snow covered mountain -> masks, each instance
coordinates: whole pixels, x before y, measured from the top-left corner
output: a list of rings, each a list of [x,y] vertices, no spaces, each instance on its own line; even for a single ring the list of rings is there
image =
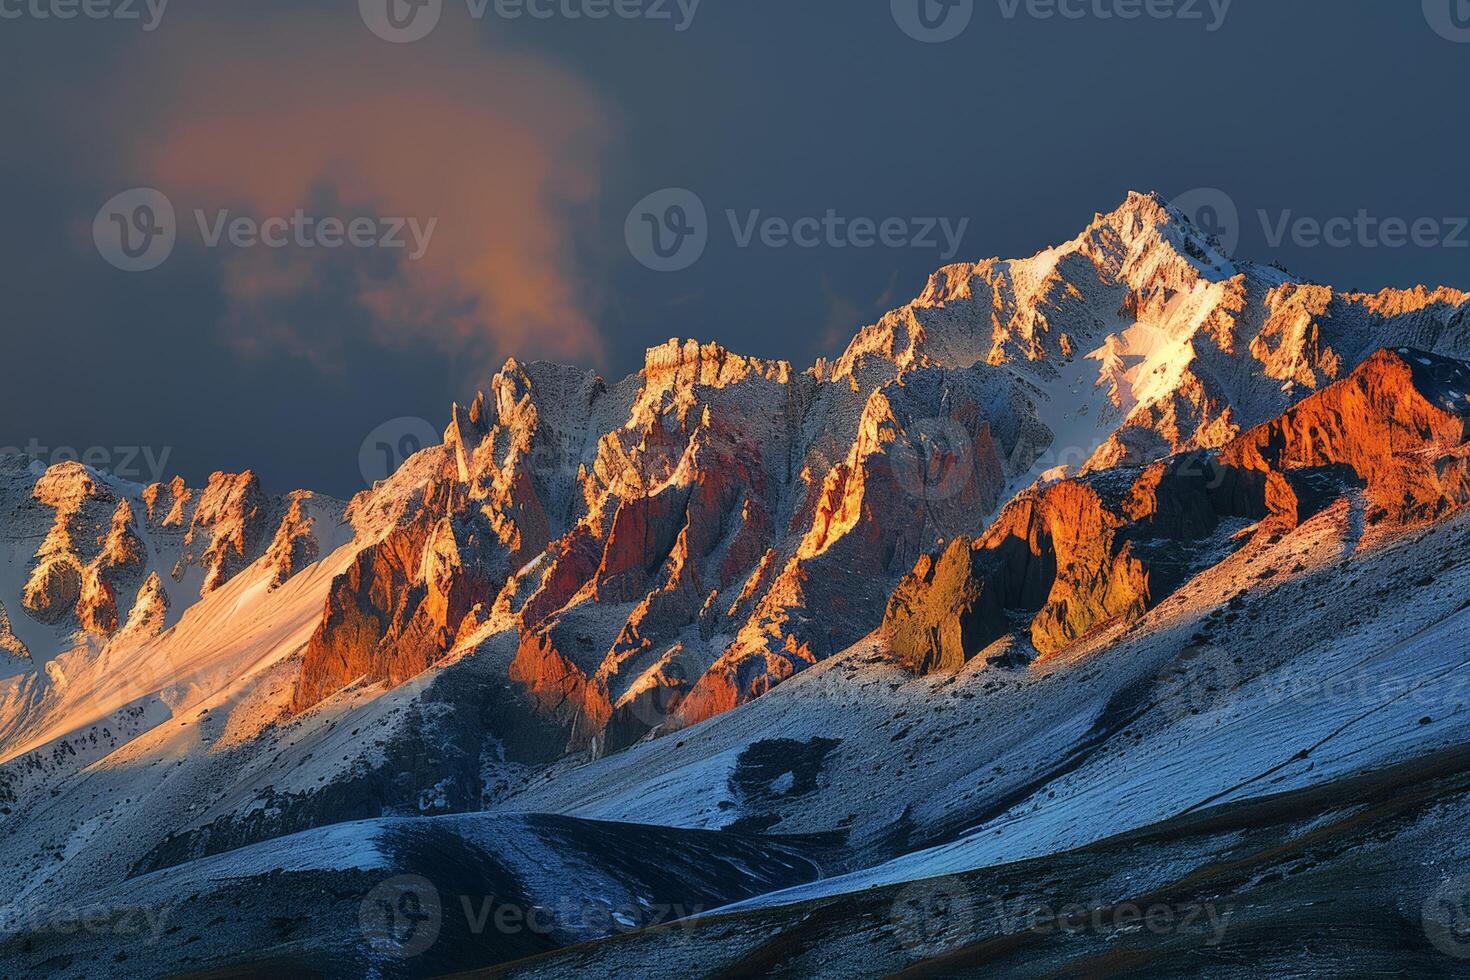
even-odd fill
[[[0,887],[13,928],[0,946],[8,971],[84,975],[121,956],[148,975],[247,964],[339,974],[424,975],[543,954],[525,973],[641,967],[645,976],[784,970],[876,974],[934,963],[982,964],[1027,933],[977,914],[912,942],[905,888],[942,874],[971,902],[1014,862],[1035,862],[1069,904],[1124,900],[1181,882],[1242,844],[1232,819],[1280,829],[1279,848],[1343,808],[1345,786],[1393,778],[1449,813],[1464,807],[1454,753],[1464,741],[1462,551],[1470,491],[1470,296],[1447,289],[1344,293],[1223,257],[1218,245],[1158,196],[1135,194],[1072,240],[1027,259],[946,266],[914,301],[858,332],[842,357],[802,370],[689,340],[651,349],[641,372],[615,383],[574,367],[510,361],[471,404],[452,408],[443,440],[346,505],[305,492],[270,498],[251,474],[140,488],[72,463],[37,472],[21,459],[0,467],[0,827]],[[451,940],[417,951],[356,921],[380,882],[397,875],[427,880]],[[156,936],[61,936],[36,914],[95,901],[113,909],[190,894],[196,902]],[[484,917],[463,921],[477,889],[522,913],[572,893],[580,912],[551,909],[546,930],[488,941]],[[224,882],[235,882],[264,924],[211,927]],[[694,919],[556,955],[561,948],[660,923],[643,906],[679,903]],[[1406,855],[1429,860],[1416,835],[1440,817],[1419,813],[1396,827]],[[820,946],[760,941],[835,915],[863,925],[810,927]],[[656,869],[677,852],[692,864],[688,896]],[[427,909],[422,882],[392,892],[389,910]],[[1253,878],[1208,898],[1273,903]],[[1336,677],[1367,686],[1352,696],[1305,696]],[[303,896],[325,888],[349,898],[308,911]],[[1241,815],[1291,797],[1277,823]],[[1415,954],[1431,969],[1435,941],[1423,930]],[[571,884],[590,861],[603,885]],[[1137,852],[1145,834],[1170,855]],[[451,869],[481,867],[480,886]],[[1322,964],[1353,962],[1336,946]]]

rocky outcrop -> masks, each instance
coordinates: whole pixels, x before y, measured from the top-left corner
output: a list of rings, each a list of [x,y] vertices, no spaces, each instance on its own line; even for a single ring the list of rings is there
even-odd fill
[[[156,483],[145,488],[141,496],[146,508],[146,519],[151,527],[162,528],[186,528],[195,492],[188,487],[182,477],[175,476],[168,484]]]
[[[1470,501],[1470,365],[1402,348],[1376,353],[1348,377],[1214,452],[1192,452],[1136,470],[1112,470],[1053,484],[1012,502],[982,537],[956,539],[942,553],[923,557],[890,598],[884,620],[885,635],[897,659],[918,674],[955,669],[1022,623],[1039,654],[1054,654],[1105,623],[1138,617],[1192,575],[1200,545],[1231,517],[1289,527],[1309,517],[1342,492],[1359,487],[1382,519],[1409,522],[1435,518]]]
[[[321,621],[305,651],[301,677],[291,703],[292,712],[305,711],[342,688],[359,681],[398,684],[438,662],[497,611],[509,616],[511,606],[531,604],[550,613],[565,601],[537,600],[536,593],[581,587],[586,578],[576,571],[588,563],[575,539],[556,544],[553,539],[577,505],[575,455],[594,403],[605,391],[594,374],[545,363],[521,364],[512,359],[468,407],[454,407],[443,445],[419,453],[380,489],[359,496],[348,509],[348,520],[360,527],[360,537],[371,535],[347,571],[333,582]],[[527,580],[533,558],[549,579],[537,590]],[[416,476],[420,482],[416,490],[402,484]]]
[[[249,471],[239,474],[213,473],[198,499],[183,544],[183,550],[172,572],[175,581],[181,581],[190,566],[199,566],[204,572],[201,594],[207,594],[219,588],[259,554],[258,547],[268,536],[269,511],[266,497],[255,474]]]
[[[0,499],[12,500],[12,528],[21,535],[42,537],[15,607],[33,620],[53,628],[55,640],[42,655],[49,657],[67,647],[79,631],[107,641],[135,621],[140,628],[126,630],[130,638],[150,633],[171,602],[177,612],[221,586],[269,551],[274,570],[272,584],[278,585],[320,556],[319,521],[335,521],[342,508],[335,501],[303,492],[276,499],[265,494],[253,474],[214,474],[203,491],[190,489],[181,478],[143,488],[72,462],[65,462],[33,475],[31,469],[7,469],[0,473]],[[149,584],[162,571],[176,583],[166,592],[160,582]]]
[[[1221,463],[1230,468],[1266,474],[1344,466],[1364,488],[1368,499],[1379,514],[1403,523],[1436,518],[1470,501],[1466,438],[1470,423],[1470,365],[1406,347],[1375,353],[1349,377],[1227,445],[1220,453]]]
[[[271,570],[269,586],[272,590],[278,588],[305,567],[315,562],[321,555],[318,527],[308,505],[314,495],[306,491],[298,491],[288,495],[286,511],[264,556],[264,560]]]
[[[146,560],[145,547],[136,530],[132,503],[127,499],[121,499],[113,516],[111,527],[100,553],[84,570],[81,593],[76,609],[82,628],[88,632],[103,636],[112,635],[119,627],[118,593],[141,581]]]
[[[436,519],[427,511],[414,521],[393,531],[382,541],[361,550],[347,571],[332,582],[324,616],[306,647],[301,676],[291,705],[295,712],[307,709],[332,692],[357,681],[400,683],[423,671],[450,650],[462,631],[472,627],[471,615],[487,609],[505,573],[505,565],[487,558],[494,553],[486,538],[493,538],[486,523],[473,517]]]
[[[170,600],[160,575],[156,572],[150,574],[139,589],[131,611],[122,631],[130,638],[145,638],[158,635],[166,626]]]
[[[82,594],[82,569],[70,554],[51,554],[40,559],[26,584],[23,596],[24,609],[37,621],[51,625],[59,624],[76,613],[76,605]]]
[[[736,639],[695,685],[679,711],[679,723],[691,725],[753,698],[800,670],[841,650],[877,627],[890,587],[921,553],[952,534],[978,528],[1000,502],[1008,480],[1031,466],[1034,451],[1026,450],[1027,404],[983,391],[979,373],[920,369],[874,391],[866,401],[851,450],[809,493],[796,518],[806,529],[793,550],[748,613],[737,599],[745,619],[736,625]],[[766,568],[752,563],[748,571],[757,582]]]
[[[0,661],[7,657],[13,662],[22,662],[29,663],[31,659],[30,652],[23,642],[14,634],[11,623],[3,602],[0,602]]]
[[[51,514],[51,521],[44,540],[35,554],[35,564],[23,591],[23,607],[32,618],[50,625],[58,625],[75,619],[77,604],[83,594],[84,568],[97,550],[97,528],[108,526],[117,503],[115,493],[88,469],[79,463],[67,462],[50,467],[36,482],[33,492],[34,501]]]

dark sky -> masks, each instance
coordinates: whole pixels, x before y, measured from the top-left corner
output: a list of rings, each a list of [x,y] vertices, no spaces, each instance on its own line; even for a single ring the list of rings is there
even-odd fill
[[[969,28],[947,43],[921,44],[900,30],[889,0],[702,0],[686,31],[658,19],[569,20],[560,10],[589,0],[555,0],[552,19],[472,18],[464,0],[445,0],[439,24],[423,41],[395,45],[371,34],[356,3],[175,1],[152,32],[137,21],[37,18],[54,0],[1,0],[0,57],[0,187],[6,219],[0,223],[0,446],[102,448],[112,465],[151,478],[139,445],[196,484],[214,469],[256,468],[272,491],[304,486],[347,496],[365,484],[359,451],[370,431],[404,416],[443,426],[451,400],[467,398],[507,354],[574,360],[615,378],[640,366],[644,348],[678,335],[806,365],[921,289],[946,247],[739,246],[724,214],[802,217],[969,221],[957,260],[1026,255],[1071,236],[1134,187],[1176,195],[1199,186],[1224,189],[1242,213],[1238,254],[1353,289],[1440,283],[1470,288],[1470,248],[1410,243],[1396,249],[1356,234],[1342,247],[1270,240],[1258,217],[1435,219],[1436,234],[1470,242],[1453,217],[1470,214],[1464,93],[1470,90],[1470,45],[1441,37],[1418,0],[1235,0],[1216,31],[1204,20],[1098,18],[1127,0],[1071,0],[1081,19],[1004,16],[1011,0],[977,0]],[[424,259],[410,262],[402,249],[206,246],[192,213],[287,216],[297,208],[314,217],[438,220]],[[694,191],[708,210],[708,248],[692,267],[672,273],[645,269],[625,244],[625,222],[636,201],[670,186]],[[94,245],[93,219],[112,196],[138,186],[159,189],[176,208],[178,242],[161,266],[141,273],[116,270]]]

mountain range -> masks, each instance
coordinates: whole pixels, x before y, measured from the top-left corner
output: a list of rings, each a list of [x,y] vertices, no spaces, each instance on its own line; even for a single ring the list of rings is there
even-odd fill
[[[349,502],[304,490],[274,497],[250,471],[140,487],[83,465],[0,457],[0,960],[9,975],[236,975],[253,969],[329,976],[570,975],[619,970],[641,976],[1401,973],[1454,975],[1470,955],[1470,849],[1455,832],[1469,812],[1470,626],[1470,295],[1446,288],[1347,293],[1232,257],[1159,195],[1133,194],[1069,241],[1026,258],[945,266],[913,301],[857,332],[841,357],[802,368],[684,339],[648,350],[642,371],[614,382],[577,367],[510,360],[471,402],[449,407],[443,439]],[[92,909],[98,928],[60,928]]]

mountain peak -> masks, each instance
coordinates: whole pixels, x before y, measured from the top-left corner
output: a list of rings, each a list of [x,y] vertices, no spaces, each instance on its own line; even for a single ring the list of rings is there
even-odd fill
[[[1094,225],[1104,223],[1119,227],[1128,221],[1142,221],[1148,223],[1160,224],[1168,221],[1171,214],[1171,207],[1166,199],[1156,191],[1145,191],[1129,190],[1124,199],[1117,207],[1108,212],[1096,212],[1093,221]]]

